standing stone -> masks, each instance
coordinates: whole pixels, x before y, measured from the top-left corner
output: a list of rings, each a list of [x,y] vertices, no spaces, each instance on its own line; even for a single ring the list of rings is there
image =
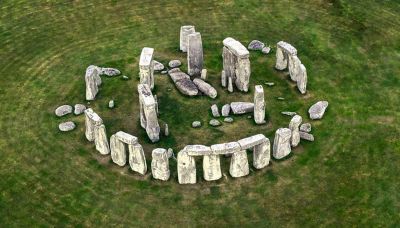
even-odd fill
[[[108,104],[108,106],[111,110],[112,109],[115,107],[115,103],[114,100],[110,100]]]
[[[153,178],[160,180],[166,181],[169,179],[170,175],[169,165],[169,161],[167,153],[167,150],[162,148],[157,148],[152,151],[152,163],[151,161],[152,174]]]
[[[139,173],[143,175],[146,174],[147,170],[147,167],[145,155],[143,149],[143,147],[139,144],[135,143],[137,144],[130,144],[128,145],[129,157],[129,162],[130,168],[134,171]]]
[[[230,104],[225,104],[224,106],[223,104],[222,110],[221,112],[223,117],[225,117],[229,116],[230,110]]]
[[[299,128],[302,121],[302,117],[299,115],[295,115],[291,120],[289,126],[290,131],[291,129],[291,145],[292,147],[296,147],[300,142]]]
[[[142,50],[139,63],[139,68],[140,72],[139,73],[140,79],[140,83],[143,84],[147,84],[152,90],[154,87],[154,66],[153,57],[154,49],[152,48],[144,47]]]
[[[196,166],[195,159],[192,157],[188,155],[186,151],[183,150],[178,153],[177,157],[177,161],[178,181],[181,184],[195,184],[196,182]]]
[[[85,135],[88,141],[94,142],[95,138],[94,132],[95,126],[100,126],[103,122],[101,118],[90,108],[85,110],[85,127],[86,125]]]
[[[261,169],[265,167],[269,164],[270,160],[270,142],[268,138],[266,138],[266,140],[260,144],[254,146],[253,151],[253,166],[257,169]]]
[[[198,88],[198,89],[206,95],[213,99],[215,99],[217,96],[217,90],[209,84],[201,79],[197,78],[196,77],[193,81],[193,82]]]
[[[231,109],[234,114],[242,114],[252,112],[254,111],[254,103],[248,102],[232,102],[230,105]]]
[[[159,116],[159,107],[158,102],[157,95],[152,96],[154,97],[156,109],[157,116]]]
[[[204,82],[207,78],[207,69],[202,69],[201,74],[201,78]]]
[[[213,104],[211,107],[211,109],[213,117],[220,117],[220,115],[217,104]]]
[[[290,154],[291,150],[290,140],[291,138],[291,130],[287,128],[279,128],[276,132],[274,141],[273,150],[273,154],[274,158],[279,159],[281,159],[285,157]]]
[[[227,86],[227,82],[226,75],[224,70],[222,70],[221,75],[221,83],[222,87],[226,87]]]
[[[180,33],[180,50],[183,52],[187,52],[188,35],[194,33],[195,33],[195,27],[191,25],[184,25],[186,26],[181,26]]]
[[[90,101],[95,99],[96,96],[98,92],[98,87],[101,83],[101,79],[99,75],[98,67],[92,65],[87,68],[85,76],[86,90],[86,100]]]
[[[288,65],[289,73],[291,80],[297,82],[299,75],[301,63],[300,59],[296,56],[298,55],[289,55],[288,60]]]
[[[207,155],[203,157],[203,175],[205,180],[208,181],[212,181],[220,179],[222,176],[220,164],[220,159],[219,155]]]
[[[308,110],[310,118],[314,120],[322,118],[329,103],[326,101],[318,101],[318,102],[311,106],[309,110]]]
[[[165,124],[165,128],[164,133],[165,136],[169,136],[169,131],[168,124]]]
[[[102,124],[98,126],[95,126],[94,130],[95,140],[95,144],[96,150],[100,152],[100,154],[105,155],[109,154],[110,153],[110,149],[108,140],[106,132],[106,129],[104,124]]]
[[[288,66],[289,56],[296,56],[297,54],[297,50],[293,46],[286,42],[282,41],[281,41],[277,43],[276,59],[276,63],[275,68],[278,70],[285,70]]]
[[[311,132],[312,127],[310,123],[303,123],[305,124],[301,124],[300,127],[300,131],[307,132],[307,133]]]
[[[302,64],[300,64],[300,69],[298,74],[297,83],[298,90],[303,94],[307,93],[306,92],[307,82],[307,72],[305,66]]]
[[[168,148],[167,153],[168,158],[174,157],[175,158],[173,151],[173,149],[172,148]]]
[[[249,168],[247,154],[246,150],[239,150],[241,151],[232,154],[231,162],[230,165],[230,169],[229,171],[231,176],[236,178],[239,177],[245,176],[249,174]]]
[[[151,92],[150,87],[146,84],[139,84],[138,87],[139,98],[140,108],[140,114],[141,126],[145,129],[147,134],[149,138],[152,142],[157,142],[159,139],[160,128],[159,126],[157,114],[157,110],[156,103],[154,97]]]
[[[113,162],[120,166],[124,166],[126,163],[126,151],[124,142],[120,141],[116,135],[117,134],[115,134],[111,136],[110,141],[111,157]]]
[[[231,94],[233,91],[233,84],[232,79],[230,76],[228,79],[228,90]]]
[[[254,119],[256,124],[264,124],[265,122],[265,108],[264,91],[262,86],[261,85],[257,85],[255,86],[254,103]]]
[[[188,74],[191,76],[200,76],[201,72],[203,68],[203,50],[202,43],[201,34],[197,32],[196,32],[189,35],[188,36],[187,60],[188,66]]]

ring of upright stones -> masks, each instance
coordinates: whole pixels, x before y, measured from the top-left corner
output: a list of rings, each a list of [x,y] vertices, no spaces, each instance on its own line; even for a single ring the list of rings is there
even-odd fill
[[[275,68],[278,70],[283,70],[288,69],[291,80],[297,83],[297,87],[301,94],[305,94],[307,85],[307,72],[305,66],[301,62],[297,55],[297,49],[290,44],[283,41],[277,43],[276,59],[276,63]]]

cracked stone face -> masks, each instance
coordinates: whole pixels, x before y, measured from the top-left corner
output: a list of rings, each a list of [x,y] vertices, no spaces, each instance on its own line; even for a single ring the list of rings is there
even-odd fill
[[[178,182],[181,184],[195,184],[196,182],[196,165],[195,161],[193,157],[188,155],[186,151],[183,150],[178,153],[177,158]]]
[[[167,150],[162,148],[157,148],[152,151],[152,163],[151,161],[152,174],[153,178],[164,181],[168,180],[170,176],[169,163],[169,159],[168,157]]]

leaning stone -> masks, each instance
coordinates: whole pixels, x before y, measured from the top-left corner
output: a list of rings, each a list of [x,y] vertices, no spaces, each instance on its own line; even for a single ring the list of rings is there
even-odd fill
[[[241,150],[245,150],[249,149],[266,141],[268,139],[262,134],[258,134],[253,136],[252,136],[238,140],[238,142],[240,146]]]
[[[205,180],[208,181],[212,181],[220,179],[222,176],[220,164],[220,159],[219,155],[207,155],[203,157],[203,175]]]
[[[307,132],[307,133],[311,132],[312,127],[310,123],[303,123],[305,124],[301,124],[300,127],[300,131]]]
[[[60,107],[56,108],[55,113],[58,117],[64,116],[68,114],[72,113],[73,109],[73,107],[69,105],[61,105],[63,106],[58,106]]]
[[[152,163],[151,161],[152,174],[153,178],[164,181],[168,180],[170,176],[169,163],[168,155],[167,154],[167,150],[162,148],[157,148],[152,151]]]
[[[221,125],[221,122],[220,121],[215,119],[211,119],[209,122],[210,125],[214,127],[216,127]]]
[[[291,120],[289,124],[289,128],[291,131],[291,145],[292,147],[296,147],[300,142],[299,128],[302,121],[302,117],[299,115],[295,115]]]
[[[311,106],[309,110],[308,110],[310,118],[314,120],[319,119],[321,119],[323,116],[327,107],[328,107],[328,102],[326,101],[318,101],[318,102]]]
[[[110,141],[111,157],[113,162],[120,166],[124,166],[126,163],[126,152],[125,145],[122,141],[118,139],[118,138],[115,134],[111,136]]]
[[[266,47],[262,48],[262,53],[267,54],[269,54],[271,50],[271,48],[269,47]]]
[[[238,142],[228,142],[230,143],[215,144],[211,146],[211,148],[213,152],[213,154],[218,155],[222,155],[235,153],[240,151],[240,146]]]
[[[225,117],[229,116],[230,110],[230,104],[227,104],[223,105],[221,112],[222,116]]]
[[[201,122],[199,121],[194,121],[193,123],[192,121],[192,126],[193,128],[197,128],[201,127]]]
[[[211,155],[212,153],[211,147],[202,145],[186,145],[184,149],[190,157],[191,156],[200,156]]]
[[[189,35],[188,36],[187,58],[188,68],[188,74],[192,76],[200,76],[201,72],[203,68],[203,51],[201,34],[198,32],[196,32]]]
[[[257,40],[254,40],[250,42],[248,46],[248,50],[262,50],[265,46],[266,45],[262,42]]]
[[[154,67],[154,71],[160,71],[164,69],[164,65],[161,63],[155,60],[153,60]]]
[[[59,130],[63,132],[72,131],[74,129],[75,129],[76,126],[74,122],[70,121],[66,122],[64,122],[59,124]]]
[[[133,145],[138,143],[138,138],[127,133],[122,131],[120,131],[115,134],[116,138],[125,143],[129,145]]]
[[[130,144],[132,145],[128,145],[129,157],[129,164],[131,169],[135,172],[137,172],[143,175],[146,174],[147,170],[147,167],[145,155],[143,149],[143,147],[139,144],[133,144],[135,145]]]
[[[79,115],[83,113],[86,109],[86,106],[82,104],[75,104],[74,109],[74,113],[75,115]]]
[[[314,141],[314,136],[312,134],[305,132],[300,131],[299,134],[300,134],[300,138],[308,141]]]
[[[249,168],[247,154],[246,150],[239,150],[241,151],[232,154],[231,160],[230,167],[229,171],[231,176],[236,178],[245,176],[249,174]]]
[[[108,107],[111,109],[113,109],[115,105],[115,104],[114,100],[110,100],[108,104]]]
[[[217,97],[217,93],[216,89],[206,82],[198,78],[195,78],[193,81],[193,83],[197,86],[199,90],[211,98],[214,99]]]
[[[183,94],[190,96],[196,96],[198,93],[198,89],[196,85],[190,79],[189,75],[188,75],[180,70],[179,68],[174,68],[176,69],[173,69],[168,72],[170,76],[178,90]]]
[[[270,142],[268,138],[266,138],[266,140],[260,144],[254,146],[253,151],[253,166],[257,169],[261,169],[268,165],[270,161]]]
[[[168,65],[169,65],[170,68],[176,68],[180,66],[181,66],[181,61],[179,60],[171,60]]]
[[[214,103],[211,107],[211,109],[213,117],[220,117],[219,110],[218,111],[218,106],[215,104]]]
[[[102,124],[98,126],[95,126],[94,132],[95,138],[95,144],[96,150],[100,152],[100,154],[105,155],[109,154],[110,152],[110,148],[106,132],[106,129],[104,124]]]
[[[264,91],[262,86],[261,85],[257,85],[255,86],[254,99],[254,119],[256,124],[263,124],[266,122],[265,119],[265,108]]]
[[[298,114],[295,112],[283,111],[285,112],[281,112],[281,114],[289,116],[294,116]]]
[[[207,69],[202,69],[201,74],[201,78],[204,82],[207,78]]]
[[[114,68],[101,68],[100,73],[101,75],[105,75],[110,77],[120,75],[121,73],[118,69]]]
[[[290,154],[291,150],[290,140],[291,138],[291,130],[287,128],[279,128],[276,132],[274,141],[273,150],[273,154],[274,158],[279,159],[281,159],[285,157]]]
[[[191,25],[184,25],[186,26],[181,26],[180,33],[180,50],[183,52],[187,52],[188,35],[189,35],[195,32],[195,27]]]
[[[177,161],[178,181],[181,184],[195,184],[196,182],[196,166],[195,159],[192,157],[188,155],[186,151],[183,150],[178,153],[177,157]]]
[[[226,117],[225,119],[224,117],[224,122],[231,123],[234,121],[232,117]]]
[[[234,114],[240,114],[249,113],[254,111],[254,103],[248,102],[232,102],[230,105],[231,109]]]

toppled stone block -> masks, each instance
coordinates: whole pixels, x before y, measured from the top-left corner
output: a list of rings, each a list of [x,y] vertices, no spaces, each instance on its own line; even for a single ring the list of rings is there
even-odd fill
[[[254,111],[254,103],[248,102],[232,102],[230,105],[231,109],[234,114],[240,114],[249,113]]]
[[[195,78],[193,81],[193,83],[197,86],[199,90],[211,98],[214,99],[217,97],[217,93],[216,89],[206,82],[198,78]]]
[[[181,71],[180,70],[179,68],[177,68],[170,70],[168,73],[173,81],[175,85],[180,92],[185,95],[192,96],[196,96],[198,93],[198,89],[196,85],[193,82],[188,75]]]

